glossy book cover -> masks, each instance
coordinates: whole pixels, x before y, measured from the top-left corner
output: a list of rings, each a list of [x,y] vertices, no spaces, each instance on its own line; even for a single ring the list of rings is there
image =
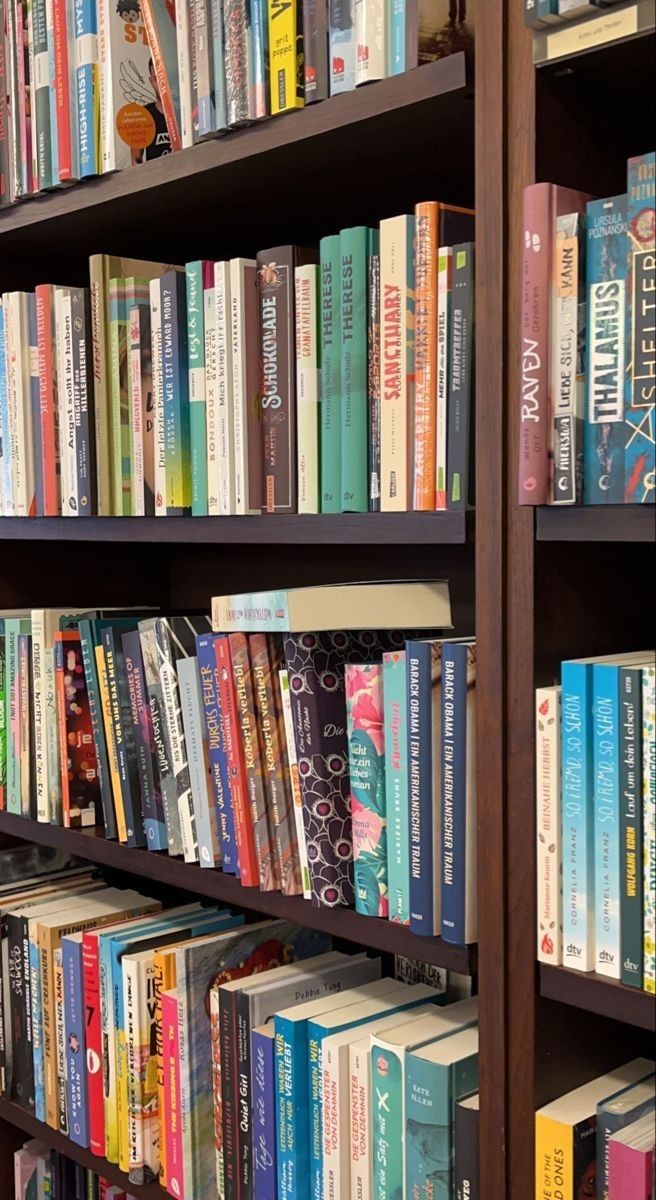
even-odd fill
[[[61,761],[64,822],[66,826],[94,826],[100,811],[100,788],[88,695],[79,633],[74,631],[56,634],[55,655],[60,731]]]
[[[385,764],[382,668],[381,664],[346,664],[345,679],[354,857],[355,897],[356,911],[371,916],[387,917],[389,913],[385,779]]]

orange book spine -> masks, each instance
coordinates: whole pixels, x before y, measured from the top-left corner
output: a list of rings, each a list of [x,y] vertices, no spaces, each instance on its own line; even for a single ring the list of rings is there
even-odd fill
[[[171,145],[171,149],[174,153],[182,148],[182,141],[165,62],[153,9],[153,0],[141,0],[141,12],[152,57],[154,70]]]
[[[435,506],[437,321],[437,230],[438,206],[436,201],[417,204],[415,215],[416,242],[415,257],[415,374],[413,462],[413,510],[434,510]]]

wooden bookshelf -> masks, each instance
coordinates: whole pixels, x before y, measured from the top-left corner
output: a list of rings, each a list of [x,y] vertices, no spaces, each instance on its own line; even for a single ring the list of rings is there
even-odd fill
[[[593,973],[587,974],[547,964],[539,964],[539,986],[541,996],[591,1012],[643,1029],[652,1033],[656,1032],[656,1007],[654,996]]]
[[[656,514],[652,505],[614,505],[610,506],[543,507],[536,510],[536,537],[538,541],[563,542],[653,543],[656,539]]]

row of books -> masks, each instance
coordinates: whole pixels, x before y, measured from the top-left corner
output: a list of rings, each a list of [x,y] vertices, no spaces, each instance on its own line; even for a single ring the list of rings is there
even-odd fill
[[[562,1200],[579,1200],[583,1197],[597,1197],[601,1200],[652,1200],[656,1183],[655,1062],[644,1058],[638,1058],[550,1102],[536,1113],[535,1127],[536,1143],[535,1200],[557,1195]]]
[[[310,2],[281,5],[274,0],[201,0],[200,4],[168,0],[83,0],[75,6],[62,0],[2,0],[0,30],[0,204],[22,200],[43,191],[157,158],[234,128],[311,103],[456,52],[473,49],[473,22],[461,1],[459,14],[447,0],[422,0],[421,4],[403,3],[393,10],[379,0],[333,0],[318,7]]]
[[[654,994],[656,989],[656,669],[653,652],[566,661],[561,664],[561,683],[536,690],[536,739],[538,910],[537,949],[539,960],[586,972],[592,971]]]
[[[524,193],[523,267],[521,334],[521,380],[519,402],[519,504],[592,504],[655,503],[656,343],[653,334],[653,296],[656,285],[655,233],[656,157],[653,151],[628,160],[626,194],[598,200],[582,193],[547,183],[530,185]]]
[[[146,847],[237,876],[243,886],[307,897],[316,906],[354,905],[364,915],[385,918],[460,945],[476,941],[475,641],[412,637],[399,630],[276,633],[272,606],[280,603],[281,593],[249,596],[246,617],[242,597],[214,598],[214,618],[191,616],[164,617],[98,610],[81,614],[49,609],[1,616],[0,641],[4,659],[3,807],[40,821],[85,827],[103,823],[106,835],[132,847]],[[440,585],[433,585],[428,610],[448,619]],[[364,585],[368,603],[384,588]],[[401,605],[415,585],[398,588]]]
[[[14,1153],[15,1200],[136,1200],[119,1186],[113,1185],[105,1178],[81,1166],[57,1151],[51,1150],[42,1142],[37,1139],[32,1139]]]
[[[584,17],[598,14],[599,9],[608,9],[621,0],[524,0],[525,25],[532,27],[556,25],[560,22],[574,20]]]
[[[34,516],[147,515],[216,515],[464,509],[471,503],[470,442],[473,437],[474,265],[474,213],[429,201],[418,205],[415,214],[382,220],[379,229],[356,227],[324,238],[315,250],[284,245],[227,262],[196,261],[183,268],[101,255],[91,257],[91,289],[40,285],[34,293],[6,293],[0,300],[0,515]]]
[[[76,1143],[120,1167],[136,1186],[158,1179],[176,1200],[240,1194],[262,1197],[375,1195],[392,1200],[406,1187],[423,1189],[438,1177],[453,1195],[456,1103],[476,1094],[478,1085],[478,1005],[475,996],[447,1004],[445,988],[381,977],[381,959],[332,951],[328,937],[279,920],[245,925],[241,916],[192,903],[165,911],[157,901],[109,887],[80,866],[5,886],[0,894],[5,980],[3,1094]],[[468,1103],[460,1170],[475,1172],[476,1100]],[[387,1099],[383,1112],[373,1099],[384,1085]]]

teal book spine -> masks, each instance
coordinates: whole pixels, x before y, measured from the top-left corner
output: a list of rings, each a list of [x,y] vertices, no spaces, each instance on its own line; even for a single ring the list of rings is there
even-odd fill
[[[456,1101],[478,1089],[478,1055],[475,1053],[451,1065],[433,1063],[416,1054],[408,1053],[405,1064],[405,1195],[416,1200],[450,1200],[455,1195],[454,1126]]]
[[[378,232],[363,226],[340,231],[341,299],[341,510],[347,512],[363,512],[368,510],[368,391],[367,346],[368,318],[367,309],[369,256],[378,251]]]
[[[6,722],[7,747],[6,760],[7,783],[6,788],[6,811],[22,815],[21,732],[20,642],[20,638],[30,632],[31,621],[18,618],[8,618],[5,624],[6,648],[6,672],[7,676],[6,691],[7,695]]]
[[[341,512],[341,254],[340,235],[334,235],[320,240],[321,279],[320,326],[321,350],[321,455],[320,462],[321,512],[326,513]]]
[[[371,1096],[373,1163],[373,1197],[377,1200],[398,1200],[403,1196],[404,1174],[403,1150],[404,1108],[403,1056],[385,1047],[373,1046],[371,1052]]]
[[[595,663],[593,669],[593,752],[595,827],[595,924],[596,972],[612,978],[620,979],[620,869],[619,668],[612,664]]]
[[[594,968],[594,836],[595,822],[593,784],[592,723],[592,663],[564,661],[561,667],[562,691],[561,718],[561,760],[562,764],[561,823],[563,877],[563,966],[590,972]]]
[[[207,445],[206,422],[205,361],[204,310],[204,293],[203,286],[204,264],[201,260],[186,264],[187,339],[188,348],[189,405],[192,479],[191,511],[193,516],[205,516],[208,512]]]
[[[345,694],[346,702],[354,866],[355,909],[364,915],[387,918],[389,914],[387,855],[387,823],[385,782],[382,665],[376,664],[345,664]]]
[[[625,985],[641,988],[643,981],[643,908],[642,879],[642,841],[643,837],[641,784],[642,776],[642,669],[627,667],[619,670],[620,718],[620,798],[621,878],[620,907],[621,939],[621,980]]]
[[[307,1132],[309,1127],[309,1102],[307,1060],[307,1021],[294,1021],[275,1015],[276,1134],[277,1150],[277,1175],[279,1200],[304,1200],[309,1194],[309,1149]]]
[[[46,1122],[45,1065],[44,1056],[42,1011],[41,976],[38,943],[35,936],[29,939],[30,1002],[31,1006],[33,1068],[34,1078],[35,1115],[38,1121]]]
[[[408,758],[407,750],[406,656],[403,650],[383,654],[384,731],[385,735],[385,779],[387,814],[387,854],[389,901],[389,920],[408,926],[410,919],[409,886],[410,873],[409,850]]]

